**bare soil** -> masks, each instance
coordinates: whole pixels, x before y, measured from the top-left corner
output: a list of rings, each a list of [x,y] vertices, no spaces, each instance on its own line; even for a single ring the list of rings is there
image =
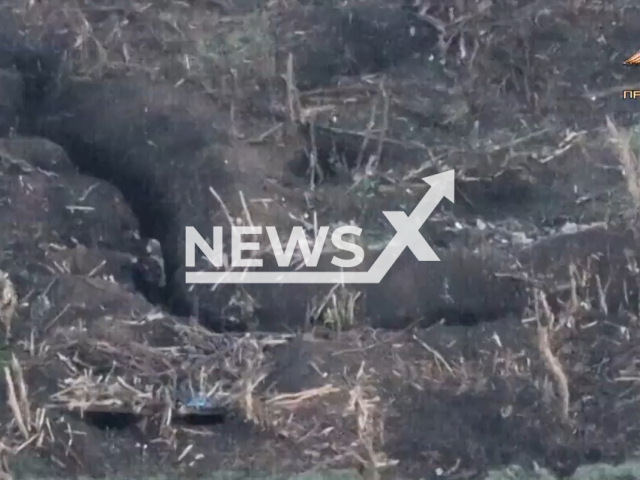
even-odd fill
[[[502,465],[543,466],[564,477],[588,462],[616,463],[635,456],[640,445],[636,340],[640,337],[636,226],[638,187],[606,123],[607,117],[623,132],[637,124],[636,104],[621,95],[640,81],[640,69],[622,65],[638,48],[640,10],[623,2],[506,1],[441,3],[419,6],[369,0],[336,5],[307,2],[98,2],[58,0],[45,4],[7,1],[2,10],[30,43],[63,47],[71,72],[97,83],[115,78],[136,92],[178,91],[152,103],[167,122],[167,143],[194,118],[217,132],[194,170],[189,149],[174,167],[175,198],[209,194],[206,182],[220,177],[205,164],[211,155],[225,159],[222,198],[231,215],[260,225],[305,226],[353,223],[364,229],[368,265],[394,233],[381,211],[412,210],[428,188],[420,178],[453,168],[457,176],[456,203],[443,202],[422,230],[442,261],[422,264],[407,250],[378,286],[250,286],[197,294],[227,323],[242,324],[246,333],[213,333],[203,319],[176,317],[163,307],[160,260],[143,233],[161,220],[131,200],[134,194],[92,167],[92,160],[66,148],[64,134],[50,139],[23,137],[14,122],[22,83],[11,69],[0,70],[0,267],[15,287],[19,305],[0,357],[6,380],[0,388],[3,464],[9,472],[22,459],[39,457],[49,470],[64,475],[139,475],[174,470],[189,477],[226,469],[289,472],[341,467],[397,478],[476,478]],[[123,122],[110,124],[104,109],[91,110],[95,124],[125,135],[146,124],[140,115],[124,123],[135,102],[116,104]],[[213,219],[227,221],[214,196],[208,199]],[[75,103],[66,110],[84,112],[88,104]],[[184,218],[204,212],[185,206]],[[315,184],[308,170],[316,162]]]

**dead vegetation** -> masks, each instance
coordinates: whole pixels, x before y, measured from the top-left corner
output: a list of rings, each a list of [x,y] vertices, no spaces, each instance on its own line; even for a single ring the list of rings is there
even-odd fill
[[[634,209],[637,215],[638,208],[640,207],[640,162],[638,158],[638,147],[639,145],[636,132],[632,129],[631,130],[617,126],[611,118],[607,117],[606,121],[609,137],[623,172],[625,178],[627,190],[632,200]]]
[[[55,370],[65,372],[58,380],[57,392],[48,395],[43,405],[37,406],[33,403],[21,364],[15,355],[4,369],[9,405],[14,419],[4,426],[4,453],[17,454],[28,446],[55,451],[55,444],[68,442],[59,450],[71,455],[74,438],[62,438],[73,428],[51,424],[52,412],[79,412],[82,416],[94,413],[131,414],[150,420],[145,424],[152,443],[154,436],[168,442],[178,461],[185,459],[187,445],[177,443],[176,429],[180,429],[179,419],[189,416],[227,416],[237,414],[243,419],[291,440],[303,440],[312,446],[315,440],[332,438],[332,431],[340,440],[332,445],[340,458],[354,457],[369,468],[380,468],[386,465],[385,455],[376,450],[382,422],[376,403],[380,401],[368,381],[364,362],[352,378],[327,377],[325,385],[289,394],[275,392],[265,382],[271,367],[269,357],[265,352],[291,340],[285,335],[238,336],[214,334],[200,327],[186,326],[172,319],[159,316],[145,319],[104,319],[104,324],[94,329],[76,325],[57,329],[56,333],[42,343],[29,346],[30,355],[22,358],[28,366],[28,378],[37,378]],[[331,405],[328,412],[336,424],[321,431],[313,426],[313,418],[305,418],[304,411],[321,404]],[[163,335],[175,339],[172,345],[157,346],[152,342]],[[57,462],[67,463],[68,459],[58,457]],[[343,429],[351,423],[353,417],[353,428]]]
[[[59,413],[132,415],[140,420],[151,445],[160,443],[173,452],[174,462],[192,464],[203,455],[196,438],[207,435],[207,427],[184,426],[183,418],[238,418],[303,448],[305,461],[320,468],[358,464],[371,479],[403,463],[386,451],[400,433],[396,428],[410,402],[431,402],[419,408],[441,409],[438,397],[479,398],[492,392],[494,381],[506,382],[508,390],[495,399],[502,419],[514,428],[533,428],[528,422],[543,422],[559,439],[581,419],[576,406],[595,394],[594,388],[574,383],[594,365],[588,360],[589,350],[609,321],[592,320],[590,285],[605,302],[594,311],[606,310],[606,295],[596,274],[571,266],[572,283],[561,311],[553,313],[546,295],[538,289],[533,329],[515,322],[474,332],[472,353],[455,333],[440,327],[427,331],[389,332],[353,330],[330,342],[317,337],[267,334],[221,335],[157,314],[139,318],[104,318],[92,324],[74,321],[57,325],[46,336],[33,331],[29,341],[19,341],[4,371],[12,420],[3,425],[4,454],[16,455],[28,448],[47,453],[61,466],[73,461],[77,427],[59,420]],[[279,391],[273,379],[289,373],[277,369],[278,350],[297,342],[314,353],[303,365],[317,381],[290,394]],[[640,331],[622,326],[622,336],[618,338],[620,357],[607,368],[613,383],[633,381],[634,375],[629,369],[628,348]],[[429,467],[454,473],[463,466],[461,459],[435,456],[428,458]],[[534,387],[536,393],[528,407],[515,400]],[[42,377],[56,376],[55,389],[38,388]],[[629,394],[626,388],[621,394],[620,412],[627,412],[621,399]],[[452,419],[452,439],[460,425]],[[529,408],[540,408],[533,418]]]
[[[638,430],[630,420],[638,391],[636,365],[638,272],[633,252],[625,251],[626,261],[620,269],[598,270],[609,258],[603,251],[589,252],[582,264],[558,262],[558,271],[526,272],[532,287],[532,319],[475,327],[462,335],[439,325],[425,331],[412,327],[400,332],[373,331],[359,324],[362,293],[337,284],[308,305],[308,317],[317,324],[311,333],[222,335],[157,314],[101,318],[99,322],[61,321],[64,309],[41,332],[24,322],[8,357],[1,356],[11,420],[2,423],[2,460],[32,448],[63,466],[75,462],[81,437],[70,420],[72,412],[134,415],[150,444],[165,445],[175,463],[193,465],[204,456],[216,456],[198,440],[213,434],[210,429],[181,424],[186,417],[238,418],[268,435],[282,461],[291,448],[289,467],[357,466],[370,478],[401,470],[413,475],[430,469],[439,475],[468,477],[481,472],[498,457],[514,458],[529,447],[552,462],[559,444],[574,452],[597,450],[602,458],[612,458]],[[269,37],[276,18],[298,7],[272,1],[253,14],[230,14],[211,9],[188,8],[184,2],[97,4],[63,0],[42,4],[15,2],[16,14],[33,38],[47,38],[49,24],[58,26],[54,44],[64,43],[75,70],[87,76],[141,72],[158,81],[209,93],[230,111],[232,136],[253,145],[289,141],[286,135],[303,136],[307,174],[304,203],[335,178],[344,183],[340,198],[366,199],[334,222],[366,223],[366,211],[380,211],[379,197],[393,197],[393,207],[425,192],[420,178],[444,169],[456,168],[463,202],[474,214],[450,215],[450,230],[460,231],[462,222],[475,223],[482,249],[498,249],[503,237],[487,241],[491,223],[505,222],[509,249],[517,237],[537,245],[511,217],[487,221],[494,209],[507,208],[514,197],[542,190],[552,177],[563,179],[554,199],[563,209],[592,203],[596,197],[574,172],[586,169],[580,156],[591,149],[592,126],[581,118],[566,118],[568,110],[591,119],[590,100],[610,97],[616,87],[593,88],[578,100],[564,89],[560,62],[571,61],[546,42],[539,30],[561,41],[565,23],[552,23],[553,17],[586,24],[611,10],[597,2],[457,2],[452,6],[414,4],[411,28],[433,28],[437,34],[432,50],[414,70],[393,62],[382,72],[366,72],[311,90],[300,90],[297,76],[305,76],[304,62],[289,51],[283,64],[277,63],[280,46]],[[637,211],[640,200],[638,161],[632,134],[607,117],[607,126]],[[312,353],[298,364],[307,374],[292,393],[276,389],[278,350],[298,342]],[[240,212],[232,212],[212,187],[211,195],[224,212],[229,225],[255,226],[257,203],[238,190]],[[18,300],[7,278],[0,283],[0,316],[8,339]],[[288,212],[314,245],[322,212],[315,208],[308,217]],[[268,93],[278,99],[264,108],[264,91],[252,87],[283,75],[285,88]],[[475,416],[497,419],[495,431],[527,432],[525,440],[507,434],[495,440]],[[248,294],[234,298],[251,317],[255,300]],[[248,103],[269,120],[252,122],[244,118]],[[243,467],[262,454],[241,452]],[[319,324],[339,334],[319,339]],[[579,183],[582,195],[575,199],[566,193]],[[539,226],[530,227],[541,239],[551,234]],[[367,238],[371,252],[384,237]],[[595,398],[607,405],[593,413]],[[582,235],[576,224],[565,236]],[[629,273],[617,287],[615,281],[621,271]],[[573,433],[580,426],[586,438],[576,439]],[[256,254],[270,254],[264,244]],[[557,101],[564,95],[576,103]]]

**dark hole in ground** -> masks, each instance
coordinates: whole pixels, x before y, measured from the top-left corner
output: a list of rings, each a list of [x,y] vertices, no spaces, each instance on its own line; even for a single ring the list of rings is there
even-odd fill
[[[140,420],[140,416],[131,413],[119,412],[92,412],[88,411],[83,413],[83,419],[86,423],[95,427],[101,430],[124,430],[133,426]]]
[[[92,426],[102,430],[122,431],[131,428],[136,428],[136,426],[142,419],[145,415],[128,412],[86,411],[82,417],[83,421]],[[227,420],[227,415],[225,411],[218,409],[212,409],[209,411],[197,412],[177,415],[174,418],[174,424],[185,426],[206,426],[219,425]]]
[[[213,413],[194,414],[189,414],[177,417],[175,423],[179,425],[190,426],[208,426],[221,424],[227,420],[227,416],[222,412],[211,412]]]

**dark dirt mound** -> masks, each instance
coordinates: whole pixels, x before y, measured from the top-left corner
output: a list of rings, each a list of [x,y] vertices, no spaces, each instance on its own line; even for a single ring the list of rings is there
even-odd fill
[[[78,243],[91,247],[98,247],[126,251],[130,249],[137,226],[137,220],[116,188],[93,178],[73,172],[60,175],[50,170],[38,169],[38,157],[46,156],[49,161],[40,163],[46,166],[55,166],[56,160],[46,151],[49,145],[46,141],[28,140],[31,151],[40,153],[32,156],[26,151],[19,153],[26,140],[3,139],[0,145],[0,163],[3,173],[0,177],[3,203],[3,208],[10,214],[2,217],[3,241],[6,245],[13,243],[20,244],[28,242],[35,246],[46,242],[69,246]]]
[[[232,179],[222,167],[221,154],[216,152],[216,143],[227,141],[215,128],[216,120],[205,107],[208,103],[189,98],[179,99],[182,95],[174,90],[128,80],[105,82],[65,82],[59,85],[51,85],[49,92],[41,104],[29,112],[34,115],[21,123],[26,133],[40,135],[56,142],[65,149],[81,171],[112,183],[121,191],[140,221],[142,236],[159,239],[163,247],[168,289],[167,294],[168,302],[175,313],[187,316],[197,314],[188,300],[182,278],[185,264],[180,247],[185,226],[193,225],[203,229],[210,224],[211,187],[225,194],[232,185]],[[215,315],[203,321],[217,325]]]
[[[275,27],[275,43],[279,46],[276,59],[282,71],[286,71],[285,66],[290,53],[295,59],[295,76],[298,87],[304,90],[318,88],[330,84],[341,76],[354,76],[377,73],[401,63],[415,54],[429,54],[435,47],[437,40],[437,32],[435,27],[419,20],[413,11],[398,2],[391,2],[387,5],[356,5],[346,8],[335,5],[309,6],[297,9],[288,9],[282,12]],[[295,34],[304,30],[305,35]]]
[[[59,174],[49,170],[35,168],[39,164],[45,167],[67,166],[66,157],[55,156],[59,152],[45,140],[17,138],[1,140],[0,187],[3,199],[2,236],[0,243],[3,254],[0,268],[9,274],[18,289],[21,298],[31,297],[36,300],[26,315],[40,328],[58,315],[83,316],[96,316],[104,306],[99,293],[121,288],[113,280],[119,282],[130,295],[135,295],[133,259],[139,243],[137,235],[137,220],[116,188],[93,178],[70,172]],[[121,305],[120,294],[116,294],[115,305]],[[103,275],[113,281],[104,284]],[[100,278],[85,279],[76,275]],[[15,331],[22,331],[19,324]]]

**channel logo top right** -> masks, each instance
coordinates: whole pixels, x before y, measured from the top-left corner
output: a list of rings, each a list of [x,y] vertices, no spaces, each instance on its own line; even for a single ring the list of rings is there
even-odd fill
[[[637,87],[626,87],[622,92],[622,98],[625,99],[640,100],[640,91]],[[624,61],[624,65],[631,66],[640,66],[640,50]]]
[[[632,66],[636,66],[640,65],[640,51],[638,51],[623,62],[625,65]]]

